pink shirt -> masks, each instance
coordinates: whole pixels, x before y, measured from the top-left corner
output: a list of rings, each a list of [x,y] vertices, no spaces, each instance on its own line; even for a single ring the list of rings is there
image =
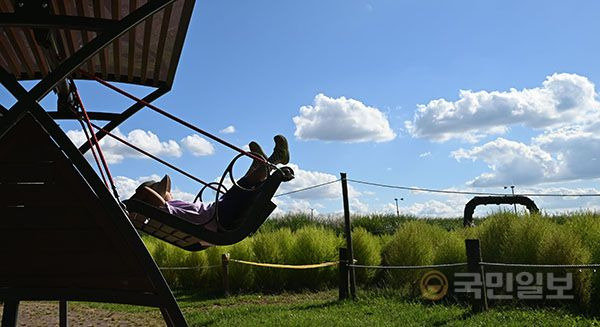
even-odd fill
[[[213,218],[215,208],[213,202],[207,205],[201,202],[197,203],[193,203],[177,200],[172,200],[167,202],[166,203],[166,209],[171,214],[195,224],[202,225],[209,230],[216,231],[216,222]]]

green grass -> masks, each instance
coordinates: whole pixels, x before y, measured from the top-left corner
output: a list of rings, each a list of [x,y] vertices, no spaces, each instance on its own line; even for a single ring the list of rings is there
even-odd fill
[[[600,324],[596,317],[579,315],[560,308],[547,308],[535,309],[531,308],[497,307],[481,314],[472,315],[468,306],[431,304],[407,300],[387,291],[373,291],[361,292],[357,301],[337,301],[337,294],[334,290],[315,293],[284,294],[276,295],[238,295],[227,298],[198,298],[192,295],[178,295],[179,303],[190,326],[274,326],[278,325],[295,326],[357,326],[361,325],[380,326],[488,326],[496,325],[515,326],[591,326]],[[96,304],[83,304],[99,308],[108,309],[118,312],[140,312],[139,308],[129,306]],[[151,314],[156,315],[156,309],[144,309],[155,311]]]

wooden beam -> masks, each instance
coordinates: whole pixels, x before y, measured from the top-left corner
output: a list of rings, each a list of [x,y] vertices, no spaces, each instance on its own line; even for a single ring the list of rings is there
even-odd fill
[[[64,29],[85,30],[103,32],[101,31],[109,30],[119,22],[115,20],[96,18],[81,16],[59,15],[39,16],[25,16],[13,13],[0,13],[0,27],[38,28],[55,29]]]

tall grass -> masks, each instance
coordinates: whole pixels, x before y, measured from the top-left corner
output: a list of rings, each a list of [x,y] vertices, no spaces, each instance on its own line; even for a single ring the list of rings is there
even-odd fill
[[[458,220],[446,220],[445,224],[437,220],[412,219],[408,217],[371,216],[354,218],[353,242],[355,258],[361,265],[426,265],[466,261],[464,239],[477,237],[481,242],[483,260],[490,262],[547,264],[573,264],[600,263],[600,218],[597,214],[583,212],[567,216],[551,217],[543,215],[525,215],[517,216],[509,212],[499,212],[478,221],[478,226],[466,229],[457,226]],[[159,267],[220,265],[222,253],[230,253],[231,258],[271,263],[294,264],[309,264],[338,260],[338,247],[345,246],[342,230],[338,222],[318,220],[305,215],[298,218],[289,216],[278,222],[272,222],[255,235],[233,246],[214,248],[198,253],[189,253],[151,238],[143,238]],[[274,292],[309,289],[316,290],[335,286],[338,278],[336,267],[297,271],[263,268],[230,263],[230,283],[232,290]],[[211,290],[219,290],[221,283],[220,268],[179,271],[164,270],[164,274],[172,288]],[[368,285],[381,284],[401,288],[411,288],[420,278],[422,271],[411,270],[401,271],[381,271],[356,269],[357,282]],[[576,296],[583,304],[596,303],[600,300],[600,273],[594,274],[590,271],[556,270],[558,274],[573,273]],[[394,227],[393,233],[381,233],[381,227]]]

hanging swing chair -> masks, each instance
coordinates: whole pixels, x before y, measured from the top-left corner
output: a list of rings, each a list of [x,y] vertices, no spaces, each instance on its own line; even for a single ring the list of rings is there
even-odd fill
[[[222,176],[219,183],[207,183],[200,191],[193,202],[202,201],[202,194],[206,188],[213,188],[216,192],[215,204],[225,188],[223,182],[227,174],[235,186],[246,192],[255,192],[252,203],[249,207],[242,211],[239,216],[234,218],[234,226],[225,226],[220,223],[218,205],[215,206],[215,211],[211,220],[202,224],[195,223],[166,212],[164,209],[135,198],[124,201],[133,224],[138,230],[188,251],[200,251],[212,246],[218,246],[231,245],[239,242],[256,232],[274,210],[276,206],[271,200],[281,183],[289,181],[295,177],[292,169],[288,167],[276,168],[265,181],[255,188],[251,189],[246,189],[236,184],[232,171],[236,161],[245,154],[238,154],[229,165]],[[216,230],[207,227],[212,221],[216,222]]]

